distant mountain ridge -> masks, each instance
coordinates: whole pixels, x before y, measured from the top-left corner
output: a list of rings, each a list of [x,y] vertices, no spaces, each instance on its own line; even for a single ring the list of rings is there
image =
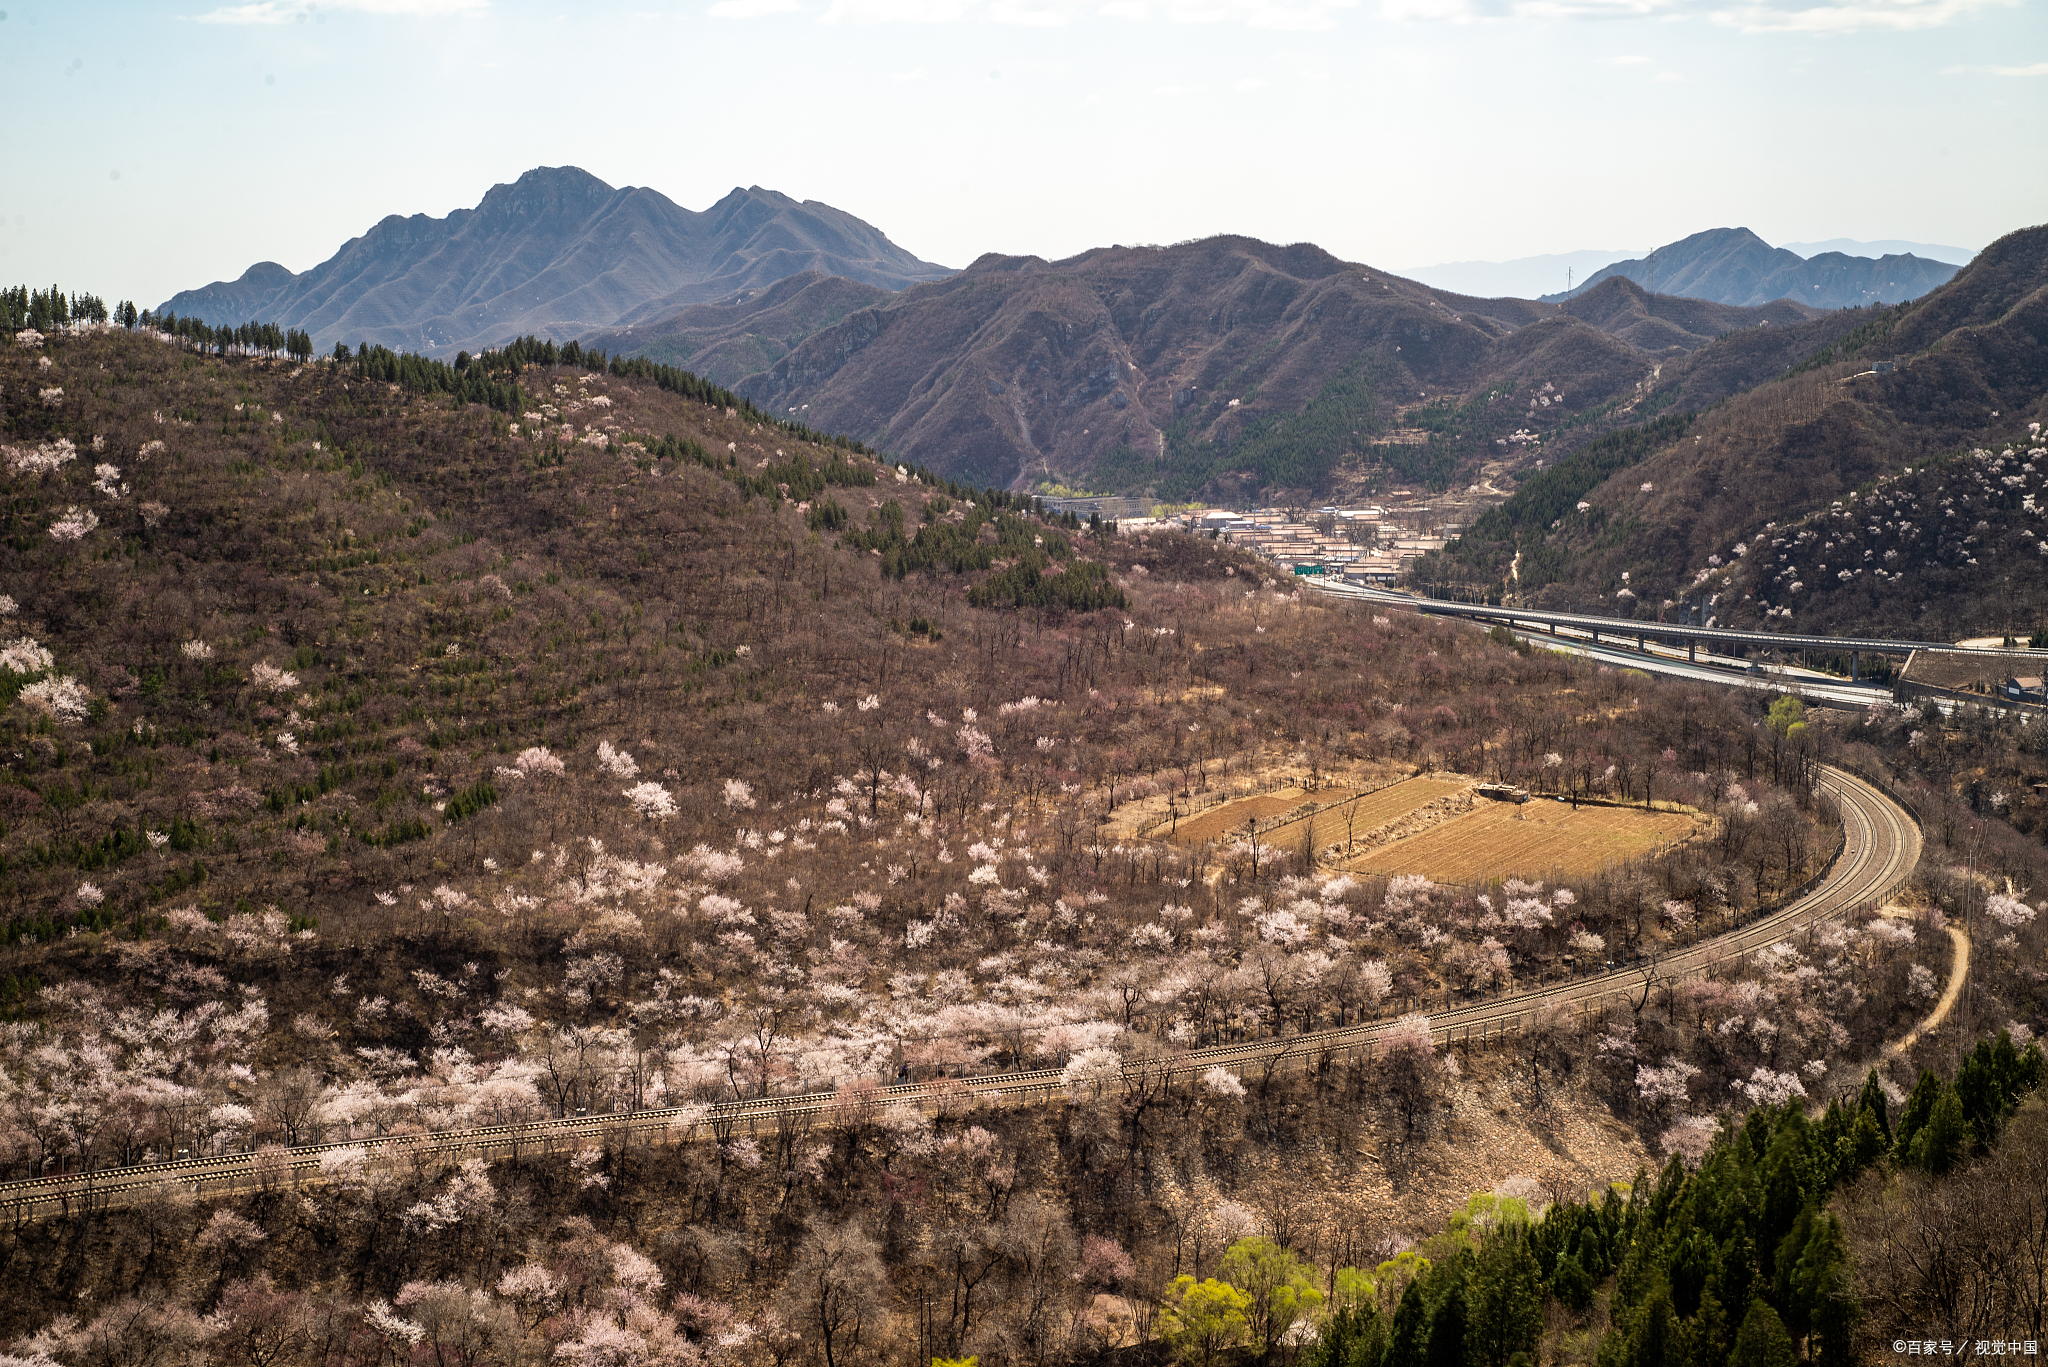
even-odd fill
[[[1459,261],[1401,269],[1401,274],[1437,289],[1443,289],[1474,297],[1511,297],[1535,299],[1556,287],[1589,280],[1597,270],[1639,253],[1634,251],[1586,249],[1499,261]]]
[[[1924,294],[1953,278],[1960,267],[1908,254],[1869,258],[1828,251],[1811,258],[1768,244],[1747,228],[1720,228],[1697,233],[1651,252],[1647,257],[1616,262],[1591,275],[1578,290],[1541,296],[1546,302],[1560,302],[1615,276],[1625,277],[1652,292],[1745,307],[1758,307],[1778,299],[1794,299],[1811,307],[1829,309],[1904,302]]]
[[[860,438],[953,476],[1024,490],[1045,479],[1100,489],[1230,499],[1331,491],[1346,480],[1443,483],[1480,463],[1502,468],[1538,459],[1530,434],[1559,430],[1631,398],[1656,371],[1729,332],[1808,327],[1817,311],[1785,300],[1757,310],[1654,296],[1617,279],[1562,306],[1517,299],[1482,300],[1435,290],[1301,243],[1285,247],[1227,235],[1165,248],[1111,246],[1061,261],[987,254],[956,275],[864,302],[842,282],[789,280],[754,300],[694,308],[655,327],[606,330],[585,340],[610,351],[644,350],[710,372],[765,409]],[[780,352],[770,365],[739,378],[719,369]],[[806,334],[816,319],[837,312],[839,319]]]
[[[607,352],[625,352],[686,369],[727,387],[756,372],[767,370],[809,336],[861,309],[876,306],[890,297],[892,291],[865,282],[809,271],[777,281],[763,289],[744,290],[720,300],[692,305],[658,319],[590,334],[583,341]]]
[[[1586,249],[1499,261],[1468,260],[1402,268],[1400,274],[1436,288],[1479,297],[1561,298],[1594,281],[1597,272],[1618,262],[1648,255],[1640,251]],[[1977,253],[1967,248],[1894,239],[1867,241],[1844,238],[1809,243],[1787,242],[1778,246],[1808,260],[1831,251],[1855,258],[1914,255],[1925,261],[1965,266]],[[1558,285],[1566,285],[1566,293],[1552,294]],[[1572,272],[1571,283],[1567,285],[1567,271]]]
[[[1753,328],[1723,337],[1650,385],[1638,413],[1702,413],[1690,426],[1644,424],[1632,452],[1610,442],[1601,459],[1565,458],[1474,525],[1446,559],[1445,577],[1478,592],[1512,592],[1522,604],[1550,606],[1605,600],[1611,612],[1651,616],[1701,598],[1724,624],[1953,640],[1995,612],[2024,635],[2048,619],[2048,550],[2026,479],[2042,459],[2041,427],[2048,422],[2048,225],[2015,231],[1985,247],[1951,282],[1900,306],[1829,313],[1799,329]],[[1816,346],[1819,328],[1853,320],[1854,327]]]
[[[1925,243],[1898,239],[1863,240],[1844,238],[1834,238],[1816,242],[1785,242],[1778,245],[1808,259],[1826,252],[1839,252],[1851,256],[1876,258],[1888,255],[1915,255],[1924,259],[1949,263],[1959,267],[1968,264],[1978,253],[1973,249],[1946,244]]]
[[[514,184],[493,186],[475,209],[454,210],[444,218],[389,216],[301,275],[271,261],[254,265],[240,278],[175,295],[161,309],[217,324],[260,320],[308,330],[319,348],[365,341],[432,355],[487,346],[530,333],[567,340],[603,327],[669,315],[691,305],[765,288],[791,276],[815,271],[891,291],[951,273],[898,247],[876,228],[841,210],[756,187],[734,190],[703,213],[687,210],[650,188],[614,188],[577,167],[528,170]]]

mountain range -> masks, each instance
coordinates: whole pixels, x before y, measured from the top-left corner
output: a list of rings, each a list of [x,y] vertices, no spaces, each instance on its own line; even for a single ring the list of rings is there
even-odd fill
[[[1895,303],[1920,296],[1956,275],[1957,266],[1908,254],[1868,258],[1829,250],[1809,259],[1783,248],[1775,248],[1746,228],[1720,228],[1698,233],[1653,251],[1646,257],[1615,262],[1590,275],[1582,288],[1590,288],[1619,275],[1652,291],[1748,307],[1787,297],[1817,308],[1833,309]],[[1547,301],[1562,301],[1571,294],[1563,292],[1542,296]]]
[[[1827,252],[1840,252],[1850,256],[1871,257],[1911,254],[1923,258],[1960,266],[1968,264],[1977,253],[1973,249],[1944,244],[1925,243],[1898,239],[1864,240],[1844,238],[1836,238],[1815,242],[1785,242],[1777,245],[1808,258]]]
[[[1827,253],[1807,261],[1738,229],[1718,229],[1605,268],[1568,296],[1484,298],[1430,286],[1317,249],[1224,236],[1170,247],[1110,247],[1061,260],[987,254],[959,273],[918,259],[852,214],[757,187],[734,191],[700,214],[645,188],[616,188],[574,167],[538,168],[444,218],[390,216],[302,275],[272,263],[167,301],[164,310],[221,324],[256,318],[309,331],[317,347],[364,342],[446,356],[532,333],[674,364],[730,387],[766,409],[859,438],[952,476],[1015,489],[1057,484],[1170,498],[1259,499],[1372,491],[1388,483],[1510,479],[1631,418],[1647,391],[1682,410],[1716,403],[1855,328],[1861,315],[1835,306],[1925,291],[1956,268],[1909,255],[1874,260]]]
[[[2005,604],[2030,627],[2048,619],[2048,546],[2026,478],[2048,459],[2040,431],[2048,422],[2048,226],[2014,232],[1987,247],[1949,283],[1907,304],[1823,316],[1861,321],[1831,342],[1743,368],[1738,359],[1765,339],[1761,330],[1727,336],[1666,371],[1634,409],[1635,427],[1586,444],[1525,481],[1511,499],[1479,518],[1439,572],[1472,591],[1509,594],[1534,604],[1607,602],[1611,611],[1656,613],[1660,604],[1697,595],[1726,624],[1747,622],[1948,638],[1990,602]],[[1734,364],[1734,372],[1688,394],[1712,370]],[[1814,341],[1811,324],[1775,340]]]
[[[693,310],[693,367],[734,357],[757,317],[795,337],[803,318],[849,307],[842,318],[802,338],[766,370],[735,378],[738,391],[766,409],[849,434],[963,477],[1010,488],[1060,481],[1173,498],[1320,495],[1344,477],[1442,484],[1480,455],[1514,464],[1534,443],[1495,446],[1519,428],[1541,435],[1626,398],[1654,370],[1730,330],[1803,325],[1818,312],[1788,301],[1753,310],[1656,296],[1618,280],[1564,304],[1452,296],[1305,245],[1284,247],[1232,236],[1167,247],[1111,247],[1063,260],[985,255],[959,274],[865,303],[824,281],[790,282],[743,306]],[[630,347],[635,338],[617,329],[592,338],[599,347]]]
[[[1564,285],[1568,294],[1577,284],[1590,283],[1596,272],[1614,263],[1648,254],[1640,251],[1586,249],[1499,261],[1471,260],[1401,268],[1399,273],[1435,288],[1486,297],[1541,297]],[[1790,242],[1777,245],[1806,259],[1830,252],[1863,258],[1911,254],[1922,259],[1959,266],[1969,263],[1976,252],[1966,248],[1893,239],[1871,241],[1837,238],[1819,242]]]
[[[457,210],[442,218],[389,216],[318,265],[298,275],[273,262],[258,263],[237,279],[177,294],[162,309],[215,324],[260,320],[307,330],[322,350],[341,340],[446,355],[531,333],[566,340],[602,327],[667,316],[699,302],[743,295],[802,272],[820,272],[891,291],[950,273],[899,248],[876,228],[841,210],[756,187],[734,190],[703,213],[684,209],[653,189],[615,188],[575,166],[529,170],[513,184],[493,186],[474,210]]]

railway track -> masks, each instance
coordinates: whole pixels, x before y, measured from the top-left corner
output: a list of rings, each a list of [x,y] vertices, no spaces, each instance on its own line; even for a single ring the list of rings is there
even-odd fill
[[[589,1143],[674,1142],[731,1135],[855,1105],[1028,1104],[1066,1091],[1064,1070],[1042,1069],[875,1088],[851,1100],[846,1093],[820,1092],[453,1131],[315,1144],[259,1155],[248,1152],[0,1182],[0,1203],[22,1220],[84,1207],[121,1204],[168,1181],[217,1195],[323,1176],[322,1159],[356,1148],[381,1165],[470,1156],[499,1157]],[[1843,847],[1816,887],[1773,912],[1679,950],[1624,967],[1445,1008],[1430,1015],[1432,1035],[1439,1043],[1484,1042],[1522,1031],[1547,1014],[1592,1011],[1603,1003],[1701,973],[1778,943],[1817,921],[1887,900],[1910,876],[1920,856],[1921,838],[1913,817],[1872,783],[1832,767],[1823,769],[1821,785],[1843,814]],[[1330,1053],[1373,1053],[1391,1018],[1351,1025],[1201,1048],[1171,1058],[1135,1061],[1125,1071],[1175,1075],[1308,1061]]]

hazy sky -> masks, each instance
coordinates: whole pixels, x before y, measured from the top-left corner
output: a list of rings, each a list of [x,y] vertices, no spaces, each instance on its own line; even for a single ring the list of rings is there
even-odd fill
[[[1170,242],[1225,231],[1318,244],[1381,268],[1665,242],[1709,226],[1748,226],[1769,240],[1905,238],[1973,247],[2048,217],[2048,3],[2043,0],[709,0],[683,5],[505,0],[0,1],[0,61],[11,76],[0,188],[0,279],[60,283],[147,305],[270,258],[303,271],[388,213],[447,213],[534,165],[578,164],[615,185],[647,185],[699,210],[736,185],[758,184],[855,212],[922,257],[958,267],[988,250],[1058,257],[1106,243]]]

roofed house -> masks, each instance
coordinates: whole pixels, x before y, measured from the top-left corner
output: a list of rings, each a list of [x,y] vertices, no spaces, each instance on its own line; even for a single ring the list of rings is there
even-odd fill
[[[2048,665],[2048,653],[2023,650],[1932,649],[1914,651],[1894,681],[1894,696],[1902,702],[1915,698],[1943,698],[1997,705],[2048,705],[2048,692],[2043,685],[2044,665]]]

